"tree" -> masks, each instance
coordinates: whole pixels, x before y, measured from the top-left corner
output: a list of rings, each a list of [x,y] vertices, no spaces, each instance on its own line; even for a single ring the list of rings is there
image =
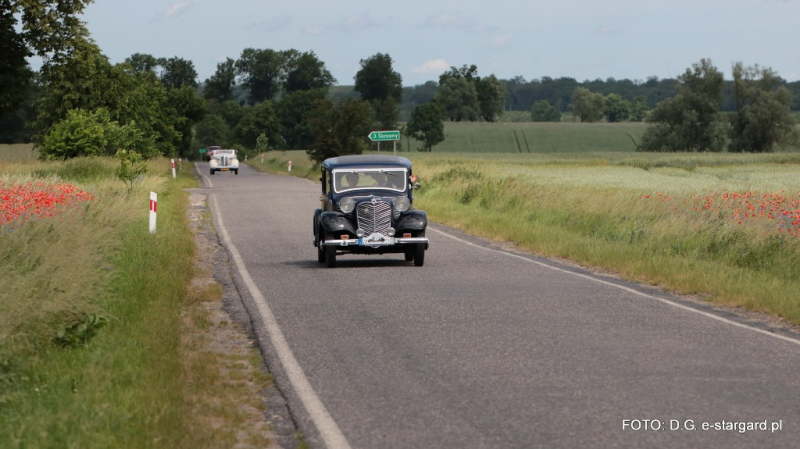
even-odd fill
[[[588,89],[581,87],[574,89],[569,107],[581,122],[595,122],[600,120],[603,116],[605,108],[605,99],[602,94],[592,92]]]
[[[319,164],[327,158],[350,154],[361,154],[367,146],[365,140],[370,130],[371,118],[371,107],[367,101],[343,100],[336,104],[331,99],[325,99],[318,102],[310,121],[310,125],[315,137],[313,144],[307,151],[309,158]]]
[[[326,90],[337,81],[326,68],[324,62],[318,59],[313,51],[303,53],[288,59],[286,70],[286,79],[284,83],[283,89],[285,93],[322,89]]]
[[[136,74],[147,73],[156,73],[160,63],[158,59],[149,54],[136,53],[125,59],[125,63],[131,67],[132,73]]]
[[[610,93],[605,98],[605,115],[609,123],[619,122],[627,120],[630,117],[631,105],[629,101],[625,100],[619,95],[615,93]]]
[[[465,64],[460,68],[456,68],[455,66],[451,66],[450,70],[443,73],[439,78],[439,85],[442,86],[448,79],[453,78],[459,79],[461,78],[465,79],[469,82],[473,82],[477,79],[478,69],[476,65],[472,65],[468,66]]]
[[[282,83],[282,73],[285,57],[280,53],[270,49],[261,49],[245,48],[235,64],[237,75],[241,77],[241,85],[250,92],[248,100],[251,106],[274,98],[280,90]]]
[[[227,57],[225,62],[218,63],[216,71],[210,78],[205,81],[203,88],[203,94],[204,98],[221,102],[227,101],[233,99],[233,89],[235,85],[236,70],[235,69],[235,61]]]
[[[636,122],[640,122],[644,120],[649,112],[649,109],[646,96],[640,95],[635,98],[631,104],[630,113],[630,119]]]
[[[120,125],[112,120],[108,110],[103,107],[91,112],[80,109],[69,110],[65,119],[59,122],[44,136],[40,150],[40,158],[45,159],[66,159],[81,156],[112,156],[122,149],[134,150],[145,157],[154,157],[153,142],[134,126],[128,125]]]
[[[561,112],[550,104],[548,100],[538,100],[533,106],[531,110],[531,118],[533,122],[561,122]]]
[[[281,141],[281,132],[280,125],[271,101],[265,101],[248,109],[235,128],[234,132],[237,142],[251,149],[256,147],[258,137],[264,132],[271,143],[278,145]]]
[[[374,100],[378,100],[382,101],[390,97],[394,98],[396,103],[400,103],[402,99],[402,79],[401,75],[393,70],[392,66],[393,62],[390,55],[378,53],[368,58],[360,60],[361,69],[355,74],[355,90],[360,93],[362,99],[371,102]]]
[[[310,124],[311,118],[317,107],[317,103],[327,97],[324,88],[314,90],[301,90],[285,94],[276,105],[275,110],[282,128],[286,149],[308,149],[314,141],[314,135]]]
[[[446,117],[453,121],[459,122],[463,120],[474,121],[479,117],[480,111],[480,106],[478,100],[478,94],[474,84],[470,82],[465,78],[459,78],[449,77],[440,88],[436,100],[444,109]]]
[[[0,118],[17,109],[25,100],[33,74],[29,67],[26,58],[32,54],[28,49],[22,35],[18,34],[15,29],[16,21],[11,10],[11,0],[0,0],[0,87]]]
[[[398,105],[396,101],[393,97],[389,97],[384,100],[373,100],[371,104],[374,114],[377,128],[381,130],[392,130],[397,129],[398,125],[399,114]]]
[[[733,64],[733,80],[736,111],[732,119],[731,137],[728,149],[732,152],[750,152],[759,153],[772,152],[775,144],[798,144],[798,134],[795,128],[796,121],[791,114],[792,96],[788,89],[782,85],[783,81],[775,72],[768,68],[761,68],[757,65],[746,67],[740,62]]]
[[[192,61],[177,57],[166,59],[159,59],[159,65],[163,68],[160,78],[161,82],[168,88],[179,88],[185,85],[193,88],[197,88],[197,74]]]
[[[194,140],[204,147],[212,145],[217,145],[225,147],[230,147],[233,143],[231,136],[232,132],[231,128],[220,115],[214,114],[208,114],[199,122],[195,126]]]
[[[488,122],[494,122],[496,117],[502,116],[504,109],[504,105],[507,93],[504,85],[492,74],[489,77],[479,78],[474,81],[478,96],[478,100],[481,117]]]
[[[728,125],[721,120],[719,113],[724,79],[722,73],[714,67],[709,59],[702,59],[678,78],[678,92],[675,97],[660,102],[648,117],[647,122],[650,123],[643,136],[638,151],[684,151],[693,152],[722,151],[728,131]]]
[[[30,48],[47,62],[52,59],[61,59],[69,54],[77,42],[85,40],[88,35],[85,25],[78,17],[92,0],[11,0],[9,11],[13,14],[21,13],[22,35]],[[4,3],[4,11],[7,11],[8,3]]]
[[[428,152],[432,152],[432,147],[445,140],[444,127],[442,119],[445,112],[441,105],[434,101],[417,106],[412,112],[410,119],[406,129],[410,136],[423,143],[424,151]]]
[[[198,97],[195,89],[187,85],[184,85],[178,88],[169,89],[167,93],[167,101],[174,109],[176,113],[174,120],[174,127],[180,134],[180,139],[175,143],[180,157],[187,157],[195,153],[192,142],[193,136],[193,129],[195,124],[202,120],[205,114],[205,109],[203,100]]]

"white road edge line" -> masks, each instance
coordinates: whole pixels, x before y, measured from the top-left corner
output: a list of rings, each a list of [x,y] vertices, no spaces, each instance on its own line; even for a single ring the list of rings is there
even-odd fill
[[[194,163],[195,167],[195,168],[200,175],[208,184],[210,188],[213,188],[213,184],[209,177],[203,174],[200,170],[199,166],[197,162]]]
[[[794,339],[743,324],[706,312],[671,301],[644,293],[631,288],[620,285],[591,276],[563,269],[505,251],[481,246],[428,226],[428,229],[465,244],[478,248],[502,254],[535,264],[540,266],[564,273],[576,276],[602,284],[620,289],[636,295],[651,299],[685,310],[735,326],[756,332],[800,346],[800,340]]]
[[[305,375],[303,370],[293,354],[267,302],[251,277],[238,250],[232,242],[223,221],[215,195],[210,195],[214,214],[217,218],[218,228],[244,282],[253,298],[262,318],[271,342],[287,374],[289,380],[319,432],[327,447],[333,449],[350,449],[351,447],[320,399],[313,389]]]

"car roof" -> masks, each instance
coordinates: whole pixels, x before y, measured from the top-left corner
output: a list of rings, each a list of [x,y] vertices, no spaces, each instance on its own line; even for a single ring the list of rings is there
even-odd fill
[[[361,168],[386,167],[411,168],[411,163],[407,158],[395,156],[373,155],[346,155],[327,159],[322,163],[322,167],[329,170],[347,168]]]

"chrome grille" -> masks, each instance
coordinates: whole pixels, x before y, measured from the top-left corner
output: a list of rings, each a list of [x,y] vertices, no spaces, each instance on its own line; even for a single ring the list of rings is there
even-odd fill
[[[356,214],[359,228],[364,230],[366,236],[378,232],[384,235],[388,235],[388,230],[391,226],[391,218],[392,208],[389,202],[381,200],[374,200],[372,201],[365,201],[359,204],[356,209]]]

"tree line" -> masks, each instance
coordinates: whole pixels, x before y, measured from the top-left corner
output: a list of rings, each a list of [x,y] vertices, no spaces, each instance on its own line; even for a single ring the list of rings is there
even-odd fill
[[[429,151],[444,138],[443,121],[497,121],[506,111],[523,110],[532,121],[559,121],[568,110],[577,121],[648,121],[650,126],[638,148],[654,151],[713,151],[724,147],[732,151],[771,151],[772,144],[792,141],[793,117],[788,113],[796,104],[791,93],[800,83],[787,83],[769,68],[734,66],[734,81],[724,81],[705,60],[675,79],[650,78],[644,82],[613,79],[577,82],[573,77],[499,80],[495,75],[481,76],[476,65],[449,68],[437,80],[405,88],[389,54],[378,53],[361,60],[351,86],[341,86],[313,51],[247,48],[235,59],[227,57],[210,77],[200,83],[192,62],[176,56],[168,58],[136,53],[119,64],[111,64],[77,18],[89,0],[26,2],[19,0],[1,0],[0,31],[5,47],[0,66],[0,142],[34,141],[45,158],[66,158],[88,154],[114,154],[122,148],[150,157],[159,154],[183,157],[196,156],[198,148],[216,144],[246,152],[274,149],[305,149],[315,161],[340,154],[359,153],[367,149],[369,130],[401,129],[422,143],[420,150]],[[26,58],[33,55],[44,58],[40,72],[30,71]],[[713,94],[696,92],[705,83],[713,87]],[[769,135],[768,143],[758,143],[753,135]]]

